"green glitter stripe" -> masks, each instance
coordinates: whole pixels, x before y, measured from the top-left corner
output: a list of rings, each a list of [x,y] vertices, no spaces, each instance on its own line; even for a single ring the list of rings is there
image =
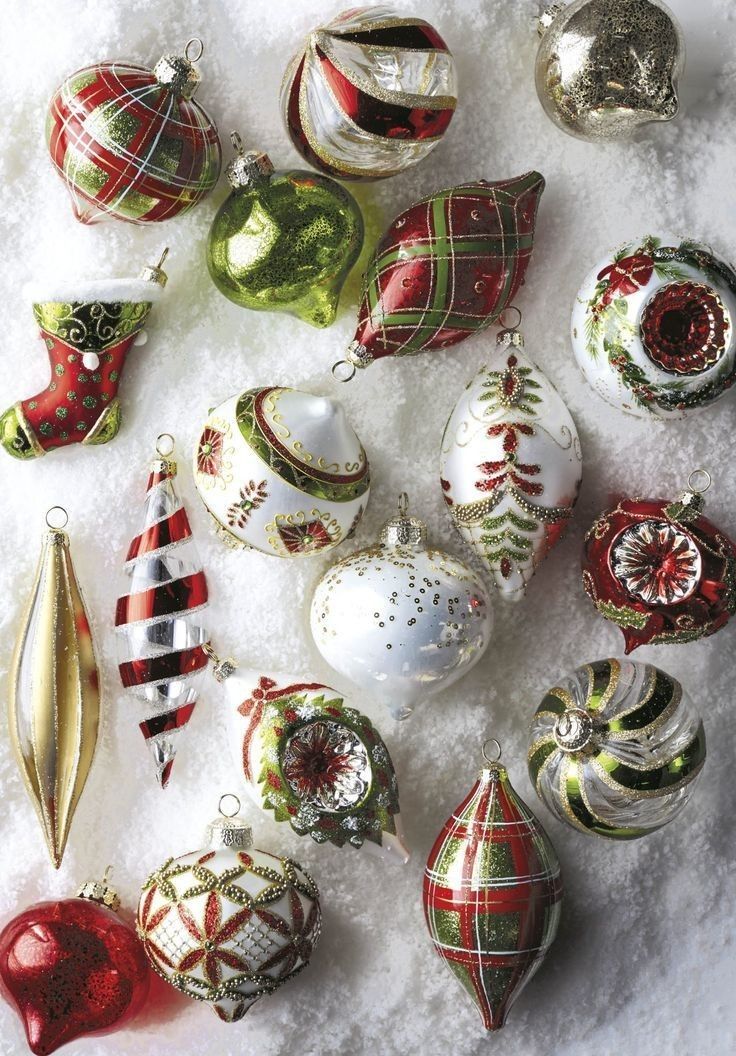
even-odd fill
[[[536,789],[539,775],[544,765],[550,756],[557,750],[557,746],[553,738],[547,742],[540,744],[533,749],[528,761],[528,768],[530,779]]]
[[[613,720],[607,724],[609,730],[616,733],[643,729],[659,718],[671,704],[676,692],[676,682],[664,672],[657,670],[654,688],[650,698],[638,708],[617,719]]]
[[[596,761],[612,780],[623,787],[636,792],[656,794],[660,792],[670,791],[687,782],[702,765],[705,759],[705,732],[701,721],[694,738],[681,753],[664,766],[646,770],[638,770],[623,763],[606,752],[601,752],[596,756]]]
[[[591,672],[591,682],[588,693],[589,698],[586,702],[586,707],[590,710],[599,710],[605,701],[612,683],[614,666],[610,660],[593,662],[588,666]]]
[[[593,832],[601,836],[622,839],[633,839],[643,835],[646,830],[633,827],[617,827],[608,825],[590,812],[585,803],[581,793],[578,764],[574,759],[569,758],[567,777],[564,783],[564,790],[570,810],[579,823],[586,831]]]

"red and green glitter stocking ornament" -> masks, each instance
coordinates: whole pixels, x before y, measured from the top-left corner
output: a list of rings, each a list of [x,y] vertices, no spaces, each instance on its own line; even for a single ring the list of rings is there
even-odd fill
[[[168,251],[164,251],[158,265],[144,267],[139,277],[64,284],[40,291],[33,298],[33,310],[49,357],[51,378],[45,390],[10,407],[0,417],[0,443],[11,456],[24,460],[37,458],[49,451],[75,443],[98,445],[112,440],[120,429],[121,413],[118,390],[127,355],[132,346],[145,343],[144,323],[168,279],[162,267]]]

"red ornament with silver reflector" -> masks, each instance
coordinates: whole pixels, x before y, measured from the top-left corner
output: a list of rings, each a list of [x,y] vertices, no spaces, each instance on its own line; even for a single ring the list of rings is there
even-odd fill
[[[713,634],[727,623],[736,608],[736,545],[701,513],[704,505],[702,494],[710,484],[710,476],[699,470],[690,477],[689,488],[678,501],[625,499],[599,517],[587,533],[583,561],[583,585],[601,615],[622,627],[628,653],[642,644],[683,643]],[[705,481],[702,491],[696,491],[693,485],[702,474]]]

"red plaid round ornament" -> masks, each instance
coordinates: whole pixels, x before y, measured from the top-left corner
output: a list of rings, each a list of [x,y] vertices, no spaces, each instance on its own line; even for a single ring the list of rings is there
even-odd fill
[[[79,70],[67,78],[52,97],[47,118],[46,136],[52,162],[67,186],[77,220],[91,224],[108,216],[139,224],[167,220],[194,207],[216,184],[221,167],[221,149],[216,126],[193,97],[200,79],[194,64],[202,55],[202,42],[194,39],[187,44],[184,56],[166,55],[152,69],[129,62],[103,62]]]

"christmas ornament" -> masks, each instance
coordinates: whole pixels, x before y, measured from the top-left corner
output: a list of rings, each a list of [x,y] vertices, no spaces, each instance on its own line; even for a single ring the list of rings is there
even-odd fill
[[[296,682],[286,676],[239,670],[234,661],[215,658],[214,676],[223,683],[227,700],[230,741],[238,769],[242,773],[251,799],[262,809],[271,812],[276,821],[287,822],[298,835],[308,835],[318,843],[368,848],[405,864],[409,858],[399,814],[398,786],[392,760],[380,735],[367,716],[346,705],[342,695],[320,683]]]
[[[580,667],[545,695],[532,721],[529,751],[529,775],[543,803],[561,820],[586,833],[616,839],[632,839],[646,835],[673,820],[685,806],[704,765],[706,752],[704,727],[678,681],[665,672],[649,664],[609,659]]]
[[[682,31],[666,5],[658,0],[576,0],[572,4],[554,3],[546,9],[539,22],[541,39],[536,62],[536,83],[538,96],[546,113],[557,126],[569,134],[590,141],[629,136],[641,125],[650,122],[671,120],[678,114],[677,81],[684,67],[685,49]]]
[[[0,979],[5,998],[17,1011],[23,1022],[29,1048],[37,1056],[46,1056],[79,1037],[106,1034],[118,1030],[141,1010],[148,994],[150,974],[144,951],[133,930],[118,918],[119,897],[107,884],[107,874],[102,882],[90,882],[82,886],[76,898],[43,902],[29,908],[11,920],[0,934]]]
[[[153,304],[158,298],[168,279],[162,268],[167,253],[165,249],[158,265],[143,267],[139,278],[91,281],[85,284],[69,283],[31,290],[34,314],[49,357],[51,380],[45,390],[10,407],[0,417],[0,441],[9,454],[24,460],[40,457],[49,451],[75,443],[97,445],[106,443],[116,436],[121,424],[121,410],[118,389],[128,353],[133,346],[145,344],[148,336],[143,328]]]
[[[311,629],[316,644],[327,663],[362,689],[380,695],[396,718],[406,718],[419,701],[441,691],[462,677],[480,660],[489,644],[493,619],[486,590],[480,578],[457,558],[428,546],[426,524],[408,514],[408,502],[405,492],[400,498],[398,513],[383,527],[379,543],[354,553],[329,569],[316,586],[311,607]]]
[[[54,867],[60,866],[75,811],[91,768],[97,740],[100,713],[99,680],[89,623],[72,562],[67,532],[63,531],[68,518],[62,507],[52,507],[45,518],[49,529],[44,535],[34,586],[24,614],[11,666],[8,711],[11,743],[25,786],[36,810]]]
[[[253,848],[251,830],[240,816],[221,816],[208,826],[204,848],[175,859],[170,858],[145,882],[138,912],[138,931],[154,970],[172,985],[189,997],[209,1002],[220,1018],[231,1023],[242,1018],[258,997],[269,994],[306,967],[319,934],[321,915],[318,890],[311,876],[290,860]]]
[[[601,615],[619,625],[624,636],[627,654],[642,644],[687,643],[712,634],[725,625],[736,610],[736,545],[701,514],[704,506],[703,494],[710,485],[710,475],[698,470],[689,477],[688,489],[676,503],[658,499],[623,499],[599,517],[587,533],[583,561],[583,586]],[[694,484],[703,476],[705,482],[699,491]]]
[[[325,176],[298,170],[275,172],[267,154],[244,151],[239,135],[233,132],[231,139],[238,154],[226,170],[232,192],[218,211],[209,233],[207,261],[211,278],[221,293],[243,308],[288,312],[317,327],[328,327],[335,319],[337,304],[344,281],[359,256],[363,240],[363,219],[355,199],[339,184]]]
[[[506,769],[499,761],[501,752],[497,741],[484,744],[483,755],[489,765],[481,770],[476,784],[447,820],[430,853],[424,875],[423,899],[426,921],[436,951],[476,1004],[487,1031],[502,1028],[509,1010],[540,965],[556,935],[561,908],[562,890],[559,865],[553,845],[539,822],[511,786]],[[487,744],[495,743],[498,752],[493,759],[485,752]]]
[[[446,425],[441,448],[441,487],[455,527],[491,573],[503,600],[520,600],[539,563],[563,535],[572,516],[582,477],[582,455],[577,430],[569,411],[548,379],[523,353],[523,336],[515,329],[504,329],[498,336],[496,350],[461,395]]]
[[[153,69],[129,62],[103,62],[78,70],[64,81],[50,102],[46,128],[47,145],[55,168],[67,185],[76,219],[88,224],[110,217],[138,224],[163,221],[188,211],[214,188],[220,172],[221,150],[216,126],[193,97],[201,78],[194,65],[201,57],[204,45],[196,37],[187,43],[184,56],[164,55]]]
[[[537,206],[546,181],[538,172],[531,172],[511,181],[469,183],[428,196],[399,215],[382,238],[366,271],[356,333],[344,359],[332,368],[338,380],[347,381],[361,368],[384,356],[401,356],[450,347],[491,324],[509,306],[523,281],[532,250]]]
[[[437,145],[449,125],[457,103],[455,64],[447,45],[434,28],[422,19],[402,16],[382,5],[349,9],[312,33],[285,72],[281,96],[283,117],[294,146],[310,164],[342,179],[378,179],[395,175],[422,160]]]
[[[168,434],[162,434],[157,440],[157,458],[151,463],[146,493],[142,531],[134,537],[127,554],[125,569],[129,589],[117,602],[115,623],[118,633],[119,671],[122,683],[131,697],[142,702],[140,728],[153,756],[159,783],[165,788],[170,777],[179,737],[191,718],[197,700],[200,678],[209,661],[204,647],[209,635],[203,622],[208,601],[207,581],[192,537],[188,516],[175,488],[177,464],[172,458],[175,440]]]
[[[578,294],[572,316],[572,343],[577,362],[590,385],[609,403],[639,417],[667,419],[683,418],[718,399],[732,385],[736,374],[736,340],[732,321],[736,315],[736,273],[706,247],[691,240],[648,236],[626,244],[603,260],[587,276]]]
[[[365,451],[350,425],[340,403],[282,386],[248,390],[229,399],[209,413],[195,450],[194,471],[196,486],[223,539],[232,545],[249,547],[282,557],[299,557],[334,547],[355,530],[369,497],[369,469]]]

